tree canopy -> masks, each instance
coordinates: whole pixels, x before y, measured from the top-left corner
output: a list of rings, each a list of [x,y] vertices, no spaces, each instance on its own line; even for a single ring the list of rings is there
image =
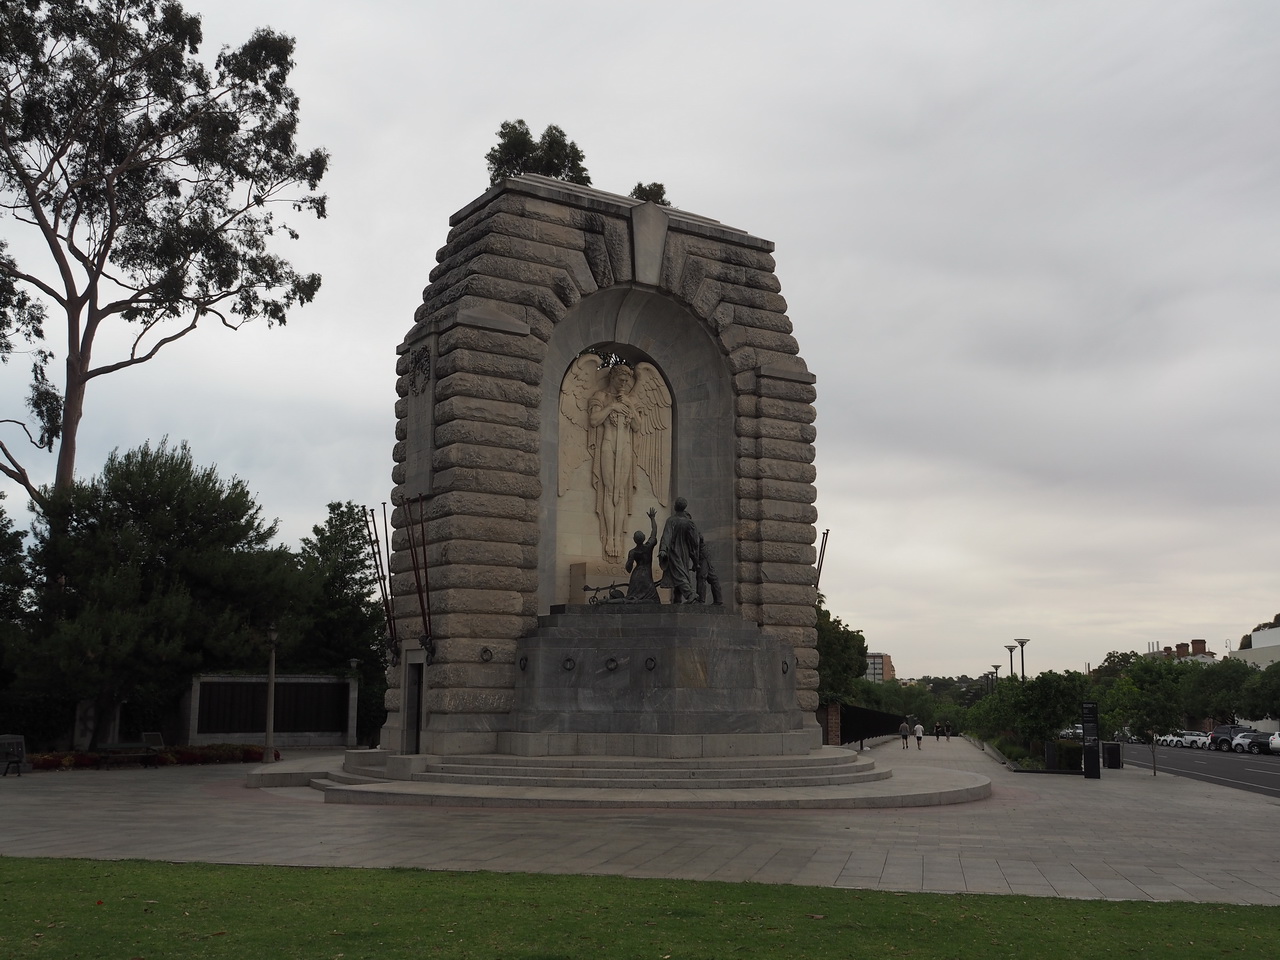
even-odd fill
[[[197,670],[236,667],[264,660],[267,626],[279,625],[284,642],[299,635],[296,621],[309,587],[288,550],[270,546],[277,526],[262,519],[261,510],[243,480],[221,478],[214,467],[197,467],[186,444],[173,447],[163,442],[110,456],[100,475],[48,495],[48,508],[35,524],[32,560],[37,570],[57,572],[52,577],[35,577],[35,618],[17,667],[35,683],[54,684],[70,698],[96,701],[99,716],[106,716],[121,700],[169,699]]]
[[[203,39],[200,18],[171,0],[0,0],[0,208],[29,230],[34,242],[22,248],[47,252],[43,265],[21,263],[8,251],[0,249],[0,359],[22,342],[32,347],[33,367],[28,407],[36,425],[9,417],[38,448],[59,449],[54,491],[70,487],[87,383],[95,378],[146,362],[209,318],[233,329],[253,318],[283,324],[290,309],[315,298],[321,277],[300,272],[272,249],[278,237],[298,237],[292,214],[325,215],[325,196],[315,192],[329,162],[325,150],[298,151],[295,141],[299,103],[289,84],[294,40],[268,29],[258,30],[242,46],[222,49],[211,68],[197,56]],[[47,506],[48,493],[35,484],[12,447],[0,440],[0,472],[21,484],[40,507]],[[108,322],[128,328],[130,345],[122,356],[94,358],[97,335]],[[65,380],[57,388],[46,375],[56,342],[65,342]]]
[[[504,121],[497,132],[498,142],[486,155],[492,186],[505,179],[527,173],[538,174],[582,185],[591,185],[591,179],[583,163],[585,156],[575,142],[568,140],[563,128],[549,124],[536,142],[524,119],[512,121]]]
[[[856,695],[855,680],[863,676],[867,669],[867,645],[861,631],[848,628],[840,618],[831,616],[820,597],[817,606],[817,648],[819,656],[819,699],[824,702],[852,703]]]
[[[666,197],[664,184],[658,182],[644,183],[638,182],[629,194],[631,198],[655,203],[660,206],[672,206]]]

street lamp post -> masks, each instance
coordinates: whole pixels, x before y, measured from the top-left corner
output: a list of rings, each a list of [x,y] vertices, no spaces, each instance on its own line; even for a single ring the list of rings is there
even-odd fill
[[[1010,659],[1009,668],[1009,676],[1014,676],[1013,653],[1017,646],[1013,644],[1005,645],[1005,647],[1009,652]]]
[[[998,672],[1001,666],[1000,664],[993,664],[993,671],[994,683],[998,685]]]
[[[267,628],[267,636],[269,643],[269,658],[265,728],[263,758],[264,763],[274,762],[274,715],[276,664],[276,644],[278,633],[274,625]]]
[[[1015,639],[1015,641],[1020,647],[1021,671],[1021,676],[1022,680],[1025,680],[1025,647],[1028,642],[1029,644],[1029,639],[1024,638],[1022,639]]]

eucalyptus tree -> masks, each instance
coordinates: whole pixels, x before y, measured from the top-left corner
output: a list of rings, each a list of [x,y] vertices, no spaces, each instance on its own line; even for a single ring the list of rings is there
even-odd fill
[[[77,439],[91,380],[143,364],[208,321],[234,329],[254,319],[283,325],[291,308],[312,301],[321,285],[319,274],[300,272],[274,250],[279,238],[298,238],[295,215],[324,217],[326,197],[316,191],[329,161],[324,149],[299,150],[296,144],[299,102],[288,82],[295,56],[293,39],[269,29],[258,30],[242,46],[222,48],[210,65],[198,55],[203,38],[200,18],[169,0],[0,0],[0,207],[25,234],[8,227],[10,248],[0,251],[0,355],[27,348],[33,360],[27,417],[14,414],[3,420],[39,448],[58,451],[53,491],[68,489],[74,479]],[[13,443],[0,439],[0,473],[19,483],[41,509],[51,494],[34,482]],[[101,358],[94,353],[101,334],[117,328],[121,352]],[[62,377],[49,373],[58,351],[62,351]]]

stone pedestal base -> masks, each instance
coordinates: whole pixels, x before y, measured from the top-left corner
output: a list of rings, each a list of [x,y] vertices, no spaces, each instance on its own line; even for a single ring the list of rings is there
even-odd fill
[[[554,608],[533,634],[517,643],[516,704],[509,731],[499,734],[499,752],[525,756],[572,755],[662,757],[715,757],[801,754],[821,745],[821,730],[796,705],[794,649],[762,635],[758,627],[721,607],[694,605],[601,604]]]

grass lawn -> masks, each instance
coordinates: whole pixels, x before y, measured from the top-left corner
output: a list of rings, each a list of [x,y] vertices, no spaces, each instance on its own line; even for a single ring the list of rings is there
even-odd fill
[[[0,860],[0,958],[234,958],[240,960],[275,958],[507,958],[511,960],[557,960],[561,958],[642,958],[646,960],[713,958],[1063,958],[1067,959],[1275,957],[1280,943],[1280,908],[1186,903],[1104,902],[997,896],[902,894],[824,888],[573,876],[310,868],[4,858]]]

